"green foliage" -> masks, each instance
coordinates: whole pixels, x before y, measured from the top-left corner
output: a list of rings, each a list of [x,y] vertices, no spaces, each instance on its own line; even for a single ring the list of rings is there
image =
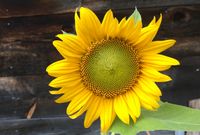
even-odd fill
[[[135,25],[138,21],[142,21],[141,15],[140,14],[136,7],[135,8],[135,9],[131,16],[129,16],[134,18],[134,21]]]
[[[194,109],[187,107],[182,106],[168,103],[161,103],[161,105],[159,109],[154,112],[145,110],[143,110],[141,116],[135,124],[131,123],[130,125],[127,125],[123,123],[118,119],[117,118],[110,129],[110,131],[115,133],[119,133],[122,135],[137,135],[135,134],[141,131],[145,131],[164,130],[173,130],[192,131],[200,131],[200,110]]]

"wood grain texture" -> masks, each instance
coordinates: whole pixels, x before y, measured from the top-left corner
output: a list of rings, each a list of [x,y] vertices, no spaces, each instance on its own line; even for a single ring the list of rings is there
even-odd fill
[[[195,98],[199,98],[200,94],[200,86],[199,82],[200,70],[200,1],[196,0],[164,0],[153,0],[149,1],[145,0],[138,0],[134,1],[130,0],[101,0],[97,1],[91,0],[42,0],[38,1],[28,0],[30,1],[22,0],[18,1],[14,0],[0,0],[0,134],[5,135],[69,135],[94,135],[99,134],[99,123],[97,122],[89,129],[84,129],[83,124],[83,116],[75,120],[71,120],[66,116],[65,112],[67,104],[57,104],[53,101],[59,96],[52,96],[47,92],[52,89],[47,85],[53,78],[47,76],[45,70],[48,65],[62,58],[52,45],[52,41],[57,38],[54,36],[64,30],[64,31],[74,33],[74,11],[81,6],[89,7],[95,11],[101,21],[105,12],[110,8],[114,11],[114,15],[119,19],[125,16],[129,16],[133,11],[134,7],[137,6],[143,17],[143,22],[145,27],[150,22],[154,15],[158,18],[161,12],[163,16],[163,23],[155,40],[172,38],[178,40],[175,46],[164,52],[164,54],[177,58],[181,63],[181,67],[176,67],[164,72],[173,78],[172,82],[158,84],[163,93],[162,99],[169,102],[187,105],[188,101]],[[31,108],[34,104],[37,104],[30,120],[26,120]],[[156,135],[161,134],[161,132],[151,132]],[[169,134],[169,132],[162,132],[162,134]]]
[[[52,1],[46,0],[42,0],[38,1],[30,0],[29,1],[23,0],[18,1],[14,0],[0,0],[0,18],[18,17],[23,16],[31,16],[44,15],[65,13],[70,13],[74,12],[76,8],[83,6],[84,7],[88,7],[96,11],[101,11],[110,9],[117,10],[127,10],[127,9],[131,10],[136,6],[140,8],[145,8],[150,7],[154,8],[155,7],[178,6],[192,5],[196,5],[200,4],[200,2],[196,0],[188,0],[190,1],[184,0],[165,0],[164,2],[161,0],[153,0],[149,1],[143,0],[134,0],[136,1],[128,0],[122,0],[124,1],[118,0],[108,0],[110,1],[102,0],[72,0],[50,0]]]
[[[30,0],[29,1],[23,0],[18,1],[12,0],[6,0],[8,1],[1,0],[0,3],[0,18],[19,17],[29,16],[44,15],[53,14],[66,13],[75,11],[76,8],[80,6],[81,2],[81,0],[50,0],[52,1],[46,0],[42,0],[38,1]]]
[[[81,118],[75,120],[71,120],[65,117],[50,117],[48,118],[37,118],[29,120],[25,119],[19,119],[1,120],[0,127],[0,131],[2,135],[69,135],[67,134],[72,135],[98,135],[99,133],[98,126],[100,125],[97,123],[93,124],[93,126],[89,129],[84,129],[83,125],[79,123],[83,123],[83,119]]]

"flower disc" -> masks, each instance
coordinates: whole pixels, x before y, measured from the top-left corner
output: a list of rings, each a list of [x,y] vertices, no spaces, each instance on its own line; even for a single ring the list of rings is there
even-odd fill
[[[138,73],[138,67],[137,58],[136,58],[134,49],[125,42],[118,39],[111,39],[113,40],[108,40],[100,42],[95,44],[89,53],[88,52],[84,58],[83,56],[81,67],[82,65],[82,74],[84,78],[84,81],[85,85],[89,86],[89,89],[93,91],[94,93],[99,94],[106,97],[112,97],[126,91],[131,85],[135,79]]]

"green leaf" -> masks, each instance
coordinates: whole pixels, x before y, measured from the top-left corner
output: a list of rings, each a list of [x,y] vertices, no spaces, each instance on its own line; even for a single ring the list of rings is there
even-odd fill
[[[119,133],[122,135],[137,135],[135,134],[141,131],[145,131],[164,130],[173,130],[192,131],[200,131],[200,110],[194,109],[187,107],[182,106],[168,103],[161,103],[161,104],[160,108],[156,111],[155,112],[143,110],[141,116],[135,124],[131,123],[130,125],[127,125],[123,123],[118,119],[117,118],[110,129],[110,131],[115,133]]]
[[[141,15],[140,14],[136,7],[135,8],[135,9],[131,16],[129,16],[134,18],[134,22],[136,25],[138,21],[142,21]]]

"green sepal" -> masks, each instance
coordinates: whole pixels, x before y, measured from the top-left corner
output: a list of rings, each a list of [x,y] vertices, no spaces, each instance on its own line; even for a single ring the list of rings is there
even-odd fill
[[[137,22],[142,21],[142,19],[141,15],[137,9],[137,7],[135,7],[135,9],[131,16],[129,16],[134,18],[134,23],[137,24]]]
[[[152,111],[142,110],[141,116],[140,117],[134,125],[133,122],[129,125],[127,125],[122,122],[117,118],[110,129],[110,132],[119,133],[122,135],[136,135],[138,132],[143,131],[165,130],[170,130],[189,131],[200,131],[200,110],[194,109],[187,107],[182,106],[168,103],[161,103],[159,109],[153,112]]]
[[[75,35],[73,33],[69,33],[64,31],[65,30],[61,30],[62,34]]]
[[[62,34],[69,34],[63,30],[61,30]]]

